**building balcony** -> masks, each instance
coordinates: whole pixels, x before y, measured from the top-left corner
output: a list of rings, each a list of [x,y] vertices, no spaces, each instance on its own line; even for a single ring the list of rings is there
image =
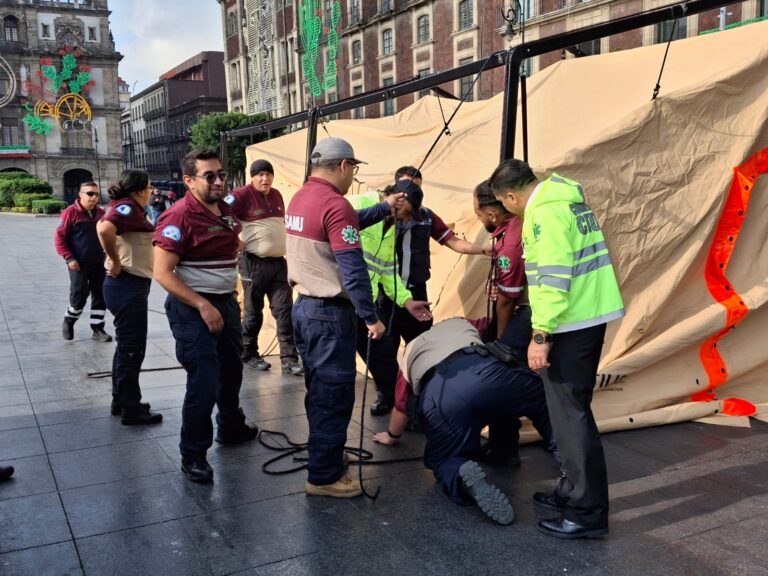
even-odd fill
[[[22,54],[25,50],[25,43],[19,41],[13,42],[15,41],[0,40],[0,54]],[[0,0],[0,5],[2,5],[2,0]]]
[[[60,147],[60,154],[64,156],[91,157],[95,156],[95,149],[92,147],[86,148]]]
[[[147,172],[160,173],[169,173],[169,167],[164,163],[157,164],[149,164],[145,167]]]
[[[143,120],[147,121],[165,116],[166,112],[164,108],[155,108],[157,109],[150,110],[143,114]]]
[[[4,146],[0,145],[0,159],[8,159],[31,158],[31,154],[30,147],[26,146],[18,145],[14,145]]]
[[[168,140],[167,136],[157,136],[146,139],[145,143],[146,143],[147,147],[152,147],[165,146],[168,144]]]

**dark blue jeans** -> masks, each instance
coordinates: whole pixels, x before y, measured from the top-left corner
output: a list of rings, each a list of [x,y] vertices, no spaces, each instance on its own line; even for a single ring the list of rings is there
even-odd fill
[[[523,416],[529,418],[547,443],[552,438],[543,385],[540,378],[527,371],[515,368],[492,357],[483,357],[473,352],[438,364],[421,395],[419,404],[427,439],[424,458],[425,465],[431,469],[445,492],[457,503],[464,503],[458,471],[462,464],[477,457],[481,451],[481,430],[486,425],[500,427],[510,426]],[[517,425],[510,428],[516,442]]]
[[[296,344],[303,362],[306,389],[305,404],[309,426],[308,453],[308,482],[317,485],[333,484],[344,475],[343,451],[354,404],[356,369],[355,363],[357,319],[353,306],[338,299],[321,300],[301,296],[295,304],[292,312]]]
[[[103,286],[103,292],[107,307],[114,317],[116,346],[112,367],[113,397],[121,403],[126,415],[135,415],[141,411],[140,404],[142,397],[139,382],[139,376],[145,355],[147,335],[148,298],[150,290],[151,280],[124,271],[116,278],[106,276]]]
[[[187,372],[186,392],[182,409],[182,421],[180,451],[184,458],[198,458],[205,455],[213,440],[213,427],[211,417],[214,405],[218,406],[217,423],[220,433],[225,435],[229,432],[235,433],[245,424],[245,417],[239,406],[239,393],[242,382],[242,333],[239,307],[232,294],[205,296],[220,313],[224,321],[224,329],[218,334],[211,333],[197,310],[170,296],[166,299],[165,307],[169,323],[176,342],[176,356]]]

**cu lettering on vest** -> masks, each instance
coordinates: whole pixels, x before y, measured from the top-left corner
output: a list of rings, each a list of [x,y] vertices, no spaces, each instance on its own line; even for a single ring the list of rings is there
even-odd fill
[[[576,217],[576,224],[579,231],[582,235],[586,235],[591,232],[595,232],[600,231],[600,227],[594,215],[589,207],[585,204],[571,204],[570,209]]]

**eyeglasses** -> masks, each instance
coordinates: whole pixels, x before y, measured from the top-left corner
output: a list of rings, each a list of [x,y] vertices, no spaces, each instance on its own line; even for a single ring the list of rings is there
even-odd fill
[[[85,192],[83,193],[89,197],[94,197],[99,195],[99,192]]]
[[[213,185],[218,177],[222,182],[226,180],[228,174],[225,170],[221,170],[215,173],[207,173],[203,175],[195,175],[192,177],[203,179],[207,182],[208,185]]]
[[[359,164],[354,163],[354,161],[352,160],[347,159],[346,162],[353,167],[353,176],[354,176],[358,173],[359,169]]]

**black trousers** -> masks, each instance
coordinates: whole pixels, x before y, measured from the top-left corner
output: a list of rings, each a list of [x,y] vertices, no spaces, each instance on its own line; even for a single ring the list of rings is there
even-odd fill
[[[395,388],[398,370],[398,366],[395,348],[391,336],[387,335],[378,340],[371,340],[370,356],[367,360],[369,371],[374,381],[379,396],[390,406],[394,405]],[[368,338],[368,330],[364,320],[357,318],[357,340],[356,345],[357,351],[361,358],[366,361]],[[379,316],[386,323],[387,318]]]
[[[597,326],[575,331],[555,334],[548,359],[551,366],[542,372],[542,376],[551,423],[560,452],[563,474],[555,489],[555,494],[566,501],[565,519],[590,527],[603,527],[608,525],[608,486],[604,454],[598,430],[590,407],[605,331],[605,323]]]
[[[119,401],[123,407],[126,415],[132,416],[141,412],[140,404],[142,397],[139,381],[141,369],[145,355],[148,326],[148,298],[151,286],[151,279],[139,277],[124,271],[116,278],[106,277],[104,284],[104,290],[109,307],[114,319],[116,346],[112,364],[113,398]]]
[[[244,358],[259,356],[258,336],[263,324],[264,297],[268,298],[271,312],[276,321],[277,335],[279,343],[281,361],[297,361],[298,353],[295,345],[291,312],[293,305],[292,291],[287,279],[287,264],[285,258],[280,257],[270,258],[261,258],[246,252],[242,254],[238,265],[244,292],[243,339]]]
[[[70,283],[69,304],[65,317],[75,323],[80,317],[89,295],[91,296],[90,324],[92,329],[99,329],[104,327],[104,321],[106,306],[103,294],[103,285],[105,278],[105,270],[102,262],[89,264],[80,262],[80,271],[69,270]]]
[[[396,351],[399,349],[401,337],[406,344],[431,328],[433,324],[433,320],[425,321],[420,321],[415,318],[404,308],[397,306],[389,298],[385,296],[383,290],[379,290],[379,300],[378,304],[382,321],[387,324],[392,317],[390,332],[391,339]],[[414,300],[419,301],[427,301],[427,293],[426,284],[415,286],[410,288]],[[394,308],[394,315],[391,313]]]

